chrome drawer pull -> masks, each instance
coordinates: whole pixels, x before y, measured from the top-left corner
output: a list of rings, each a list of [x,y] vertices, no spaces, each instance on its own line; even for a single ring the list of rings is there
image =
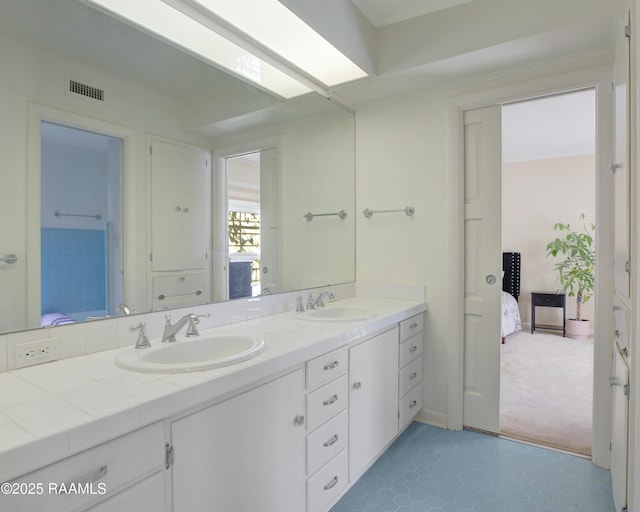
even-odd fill
[[[300,427],[304,425],[305,418],[301,415],[294,417],[294,425],[298,427]]]
[[[360,381],[358,381],[353,384],[353,388],[355,391],[360,390],[362,385]]]
[[[339,439],[339,437],[336,433],[332,438],[325,442],[323,444],[324,447],[329,447],[336,443]]]
[[[323,368],[325,371],[329,371],[334,369],[338,367],[339,366],[339,362],[337,361],[335,361],[331,363],[324,366]]]
[[[329,399],[324,401],[322,405],[327,406],[331,405],[337,401],[338,401],[338,395],[334,395]]]
[[[412,330],[418,327],[418,323],[414,323],[416,322],[412,323],[410,326],[410,330],[411,328]]]
[[[107,474],[108,470],[108,466],[104,465],[94,472],[90,474],[75,481],[64,484],[68,487],[74,484],[84,484],[93,483],[103,478]]]
[[[338,476],[334,476],[332,480],[323,487],[325,491],[326,490],[329,490],[333,488],[338,482]]]
[[[414,400],[410,403],[409,408],[412,408],[416,406],[418,401]]]
[[[418,347],[414,345],[414,346],[411,347],[409,351],[411,353],[415,352],[418,348]]]
[[[417,376],[417,372],[414,372],[410,375],[409,380],[412,380],[416,378]]]

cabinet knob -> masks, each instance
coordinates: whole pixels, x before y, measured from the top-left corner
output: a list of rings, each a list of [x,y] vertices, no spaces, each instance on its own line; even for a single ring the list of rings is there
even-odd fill
[[[294,425],[298,427],[300,427],[304,425],[305,421],[305,417],[301,415],[297,416],[296,416],[294,420]]]
[[[358,382],[354,382],[353,386],[352,386],[355,391],[360,390],[362,385],[360,381],[356,381]]]
[[[409,380],[415,380],[413,379],[417,378],[417,372],[414,372],[410,375]]]
[[[414,346],[411,347],[409,351],[411,353],[413,353],[418,350],[418,347],[414,345]]]
[[[409,408],[413,408],[417,405],[417,401],[415,400],[414,400],[409,404]]]

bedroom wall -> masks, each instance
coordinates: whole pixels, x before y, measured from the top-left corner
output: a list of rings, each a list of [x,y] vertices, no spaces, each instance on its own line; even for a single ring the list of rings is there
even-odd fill
[[[554,291],[560,288],[554,268],[557,259],[546,257],[546,245],[558,235],[553,229],[555,223],[568,223],[573,227],[580,227],[579,214],[584,213],[588,222],[595,223],[595,161],[595,154],[588,154],[530,161],[505,163],[503,167],[502,193],[503,199],[503,222],[502,231],[503,251],[521,252],[521,291],[519,306],[522,321],[529,326],[531,318],[531,291]],[[536,323],[561,324],[561,312],[553,308],[537,308],[536,313]],[[594,319],[594,303],[593,299],[582,306],[582,318]],[[575,299],[567,297],[567,318],[575,318]]]

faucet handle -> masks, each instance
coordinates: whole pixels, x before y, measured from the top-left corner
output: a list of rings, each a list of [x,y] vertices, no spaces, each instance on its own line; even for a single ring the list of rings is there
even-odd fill
[[[303,300],[301,295],[298,295],[296,299],[296,310],[294,310],[298,313],[303,313],[305,310],[303,303]]]
[[[307,300],[307,303],[306,308],[309,309],[315,309],[314,301],[312,292],[309,292]]]
[[[199,336],[199,333],[197,329],[196,325],[200,323],[199,318],[205,318],[210,317],[210,314],[190,314],[189,317],[189,325],[186,333],[186,337]]]
[[[135,325],[130,327],[131,332],[139,331],[137,340],[135,346],[136,349],[142,349],[151,347],[150,343],[145,330],[146,326],[145,322],[140,322]]]
[[[171,316],[167,314],[166,316],[165,314],[165,326],[171,326]]]

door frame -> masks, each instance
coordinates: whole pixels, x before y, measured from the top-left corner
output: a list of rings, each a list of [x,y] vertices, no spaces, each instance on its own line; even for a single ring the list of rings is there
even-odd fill
[[[447,407],[447,427],[458,431],[463,428],[464,360],[464,333],[463,329],[464,307],[464,263],[464,111],[496,104],[500,104],[578,89],[594,88],[596,92],[596,224],[598,228],[596,235],[596,278],[594,368],[594,391],[592,457],[594,463],[605,468],[609,468],[612,403],[608,379],[610,371],[610,334],[613,330],[613,267],[604,263],[613,260],[613,179],[609,170],[612,159],[612,110],[613,104],[611,87],[612,71],[609,66],[600,66],[569,73],[526,80],[527,76],[520,76],[511,84],[449,97],[448,105],[449,173],[449,251],[451,262],[447,279],[451,292],[449,304],[448,338],[452,340],[448,357],[449,369]]]
[[[144,273],[140,271],[136,257],[142,247],[136,226],[140,218],[136,200],[136,179],[134,171],[137,163],[137,131],[127,127],[30,102],[28,106],[27,141],[27,288],[27,325],[40,325],[41,295],[41,218],[41,122],[49,122],[117,138],[122,140],[122,155],[120,189],[121,219],[121,259],[122,299],[133,310],[144,311],[146,302],[144,280]]]
[[[276,149],[278,153],[278,175],[282,174],[283,165],[281,156],[283,143],[280,136],[273,136],[250,140],[227,146],[223,146],[214,150],[212,156],[212,196],[213,200],[212,213],[212,247],[211,270],[212,281],[214,275],[222,275],[223,279],[211,283],[211,296],[214,301],[227,300],[229,287],[228,278],[228,232],[227,217],[228,213],[227,174],[226,159],[232,157],[257,152],[268,149]]]

